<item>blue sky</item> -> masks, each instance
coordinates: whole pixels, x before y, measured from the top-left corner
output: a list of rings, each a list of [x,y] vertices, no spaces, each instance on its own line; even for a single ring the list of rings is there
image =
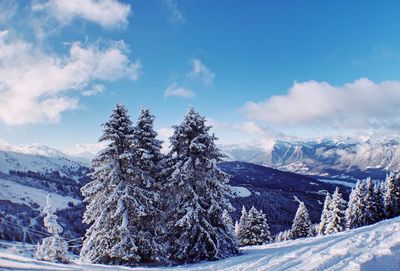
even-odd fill
[[[102,131],[100,125],[106,120],[115,104],[121,102],[127,106],[134,120],[141,107],[149,107],[156,116],[156,126],[163,138],[168,136],[170,126],[180,121],[190,104],[209,119],[222,143],[230,143],[288,136],[309,137],[339,134],[398,133],[400,94],[400,22],[398,1],[268,1],[190,0],[76,1],[55,0],[29,1],[1,0],[0,5],[0,49],[11,57],[0,54],[0,71],[8,71],[0,80],[0,105],[0,138],[11,144],[38,143],[66,149],[73,149],[75,144],[94,144]]]

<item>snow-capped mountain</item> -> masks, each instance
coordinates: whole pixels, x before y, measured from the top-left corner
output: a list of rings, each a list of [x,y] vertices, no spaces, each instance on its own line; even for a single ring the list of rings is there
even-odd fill
[[[243,145],[236,145],[222,146],[222,148],[228,156],[230,160],[235,160],[264,165],[284,170],[303,174],[356,179],[371,176],[375,178],[383,178],[390,171],[399,171],[400,167],[400,141],[392,139],[382,139],[378,140],[366,139],[363,140],[351,138],[338,138],[334,139],[329,139],[310,141],[297,141],[293,142],[277,140],[272,148],[266,150],[259,146]]]

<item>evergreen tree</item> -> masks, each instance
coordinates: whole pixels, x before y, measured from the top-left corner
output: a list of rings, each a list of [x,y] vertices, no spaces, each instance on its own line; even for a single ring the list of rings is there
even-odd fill
[[[224,210],[222,216],[223,220],[226,226],[227,225],[234,233],[234,226],[233,221],[227,210]]]
[[[217,163],[224,157],[215,144],[216,137],[209,134],[210,126],[206,125],[205,117],[200,116],[191,106],[182,123],[174,128],[174,133],[171,139],[171,151],[164,165],[168,166],[162,175],[167,176],[167,183],[170,188],[171,202],[168,212],[168,224],[170,240],[169,245],[170,259],[175,263],[197,262],[204,259],[213,260],[224,258],[238,253],[236,239],[233,233],[221,218],[224,209],[231,210],[232,208],[227,197],[233,194],[228,185],[229,177],[217,167]]]
[[[291,234],[291,238],[294,239],[306,237],[308,237],[310,233],[311,223],[311,222],[308,211],[306,207],[303,202],[300,202],[299,206],[296,213],[292,226]]]
[[[346,227],[345,220],[345,202],[343,199],[338,187],[336,187],[336,189],[334,193],[331,201],[330,206],[331,211],[329,212],[328,221],[327,226],[326,224],[325,234],[330,234],[332,233],[344,231]]]
[[[134,164],[139,170],[136,181],[139,182],[137,186],[142,188],[149,196],[153,202],[147,202],[148,211],[145,219],[139,220],[140,224],[139,228],[142,232],[143,236],[138,241],[138,252],[142,262],[160,261],[165,263],[165,256],[166,252],[163,244],[165,241],[163,237],[165,233],[163,213],[162,209],[163,205],[161,201],[162,183],[158,181],[161,168],[161,163],[163,156],[161,153],[162,141],[157,139],[157,133],[154,129],[154,121],[155,117],[151,113],[149,109],[142,109],[138,118],[137,123],[133,130],[133,144]]]
[[[242,213],[239,220],[239,224],[238,222],[236,227],[235,225],[235,232],[240,246],[245,246],[247,242],[247,238],[249,235],[250,227],[249,229],[248,220],[248,215],[246,209],[243,204],[242,209]]]
[[[385,213],[384,196],[385,192],[384,191],[384,182],[377,182],[376,184],[375,182],[374,188],[373,199],[376,204],[376,215],[377,221],[381,221],[381,220],[385,219]]]
[[[328,219],[330,215],[331,209],[331,199],[332,201],[331,195],[327,192],[323,207],[323,208],[319,225],[317,231],[319,235],[321,235],[325,234],[325,231],[328,223]]]
[[[275,240],[276,242],[280,242],[284,241],[291,240],[291,230],[286,230],[281,232],[280,232],[276,235]]]
[[[39,260],[43,260],[52,262],[69,263],[68,254],[68,243],[59,235],[63,230],[61,226],[57,223],[57,217],[51,205],[50,198],[47,194],[47,202],[46,206],[43,211],[45,215],[44,220],[44,224],[48,231],[52,236],[43,239],[42,243],[38,245],[36,253],[36,258]]]
[[[269,227],[266,216],[261,209],[258,211],[254,206],[250,209],[248,219],[251,226],[251,230],[253,237],[250,239],[252,239],[251,243],[255,245],[259,245],[267,243],[271,241],[272,241],[271,233],[270,232]]]
[[[364,182],[364,192],[365,190],[364,199],[363,198],[365,207],[364,212],[364,216],[363,225],[370,225],[378,221],[379,221],[377,217],[378,209],[378,203],[376,200],[374,193],[374,187],[371,178],[367,178],[366,182]]]
[[[224,223],[228,228],[230,231],[230,236],[231,234],[234,238],[234,240],[233,240],[236,244],[237,247],[239,245],[236,233],[236,222],[234,226],[234,224],[232,219],[228,211],[226,210],[224,210],[222,216],[222,220],[223,218]]]
[[[109,121],[104,124],[104,132],[99,141],[108,143],[107,147],[101,151],[92,163],[92,181],[85,185],[81,190],[87,205],[84,215],[84,222],[91,225],[87,231],[81,252],[81,258],[84,262],[114,264],[134,265],[140,261],[149,261],[156,254],[154,250],[153,229],[145,227],[152,222],[153,206],[158,196],[152,190],[152,180],[147,172],[140,168],[137,160],[138,154],[135,150],[134,130],[126,108],[122,105],[117,105],[113,111]]]
[[[272,240],[267,221],[266,215],[261,211],[259,211],[253,206],[250,210],[247,216],[239,225],[239,234],[238,238],[241,246],[258,245],[264,244],[269,242]],[[243,214],[246,216],[246,213]]]
[[[384,203],[386,211],[386,215],[389,219],[390,218],[394,217],[400,214],[400,175],[395,176],[391,173],[386,179],[385,185],[386,189],[384,196]]]
[[[318,233],[319,229],[319,225],[320,227],[319,223],[315,224],[312,224],[310,228],[310,232],[309,235],[310,237],[314,237],[320,234]]]
[[[346,225],[348,229],[351,229],[359,227],[364,225],[365,219],[364,220],[366,205],[364,199],[366,194],[364,185],[361,180],[357,181],[356,185],[352,190],[349,200],[347,209],[346,210]]]
[[[139,162],[138,165],[143,171],[151,173],[153,177],[157,176],[160,170],[160,162],[163,158],[161,152],[162,145],[162,141],[157,139],[157,132],[154,131],[154,115],[152,115],[149,109],[142,109],[140,114],[138,118],[137,124],[134,128],[134,143],[133,141],[136,156],[138,156],[134,158]]]

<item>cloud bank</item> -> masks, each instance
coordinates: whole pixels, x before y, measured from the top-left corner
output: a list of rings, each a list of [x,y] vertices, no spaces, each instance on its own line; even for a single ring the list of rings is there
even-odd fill
[[[0,120],[8,125],[15,125],[31,123],[59,122],[61,112],[78,108],[79,103],[78,96],[83,95],[90,96],[102,91],[102,87],[96,82],[101,81],[113,81],[124,77],[134,80],[138,79],[141,65],[139,60],[132,62],[128,59],[126,45],[122,42],[115,42],[104,48],[94,45],[83,45],[78,42],[72,42],[67,55],[61,56],[45,52],[32,44],[20,39],[9,38],[7,31],[2,31],[0,37]]]
[[[372,81],[367,78],[361,78],[350,83],[345,84],[342,86],[334,86],[326,82],[311,81],[301,82],[295,82],[286,95],[273,96],[262,102],[247,102],[243,108],[248,118],[256,120],[261,120],[280,125],[325,125],[330,127],[339,128],[355,129],[362,128],[389,128],[400,127],[400,81],[385,81],[378,83]]]

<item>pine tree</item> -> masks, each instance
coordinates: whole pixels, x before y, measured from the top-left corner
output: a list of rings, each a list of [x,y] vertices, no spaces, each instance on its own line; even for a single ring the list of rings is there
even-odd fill
[[[344,231],[346,227],[345,218],[345,213],[346,209],[345,206],[345,202],[343,199],[338,187],[336,187],[336,189],[334,193],[331,201],[330,206],[331,212],[330,210],[328,218],[327,220],[328,222],[326,226],[325,233],[326,234],[330,234],[332,233]]]
[[[280,232],[276,235],[275,240],[276,242],[280,242],[284,241],[291,240],[291,230],[286,230],[281,232]]]
[[[394,217],[400,214],[400,175],[395,176],[391,173],[386,179],[385,185],[386,189],[384,196],[384,203],[386,211],[386,215],[389,219],[390,218]]]
[[[381,220],[385,219],[385,214],[384,195],[385,194],[384,187],[384,182],[380,182],[382,181],[375,183],[374,188],[373,199],[376,204],[376,215],[377,221],[381,221]]]
[[[223,220],[225,224],[226,225],[232,230],[230,231],[234,231],[234,226],[233,221],[227,210],[224,210],[222,216]]]
[[[160,170],[159,166],[160,162],[163,158],[161,152],[162,145],[162,141],[157,139],[157,132],[154,131],[154,115],[152,115],[149,109],[142,109],[136,126],[134,128],[134,147],[137,161],[140,161],[139,165],[142,170],[150,173],[154,176],[157,176]]]
[[[320,234],[318,232],[319,228],[319,225],[320,227],[319,223],[315,224],[312,224],[310,228],[310,232],[309,235],[310,237],[314,237]]]
[[[47,195],[47,202],[46,206],[43,211],[45,215],[44,220],[44,224],[48,231],[52,236],[43,239],[42,243],[38,245],[36,253],[36,258],[39,260],[43,260],[52,262],[69,263],[68,254],[68,243],[59,235],[63,230],[61,226],[57,223],[57,217],[54,211],[50,201],[50,195]]]
[[[266,215],[260,210],[258,211],[254,206],[250,209],[248,219],[251,226],[251,230],[252,234],[251,243],[255,245],[259,245],[267,243],[271,241],[272,241],[272,239],[271,235],[267,221]]]
[[[170,240],[169,251],[171,260],[176,263],[197,262],[204,259],[215,260],[227,257],[238,253],[236,238],[222,219],[223,209],[232,209],[227,196],[232,195],[230,188],[227,184],[229,180],[229,176],[218,168],[217,164],[224,156],[215,144],[216,137],[209,134],[210,126],[206,125],[205,117],[200,116],[191,106],[182,123],[174,128],[174,133],[171,139],[171,151],[164,165],[168,165],[163,175],[167,177],[166,181],[170,188],[171,198],[170,210],[168,212],[168,224]]]
[[[376,199],[374,195],[374,187],[371,178],[367,178],[366,182],[364,182],[364,189],[365,193],[364,198],[364,203],[365,207],[364,212],[364,216],[363,225],[370,225],[378,221],[377,215],[378,209],[378,202],[376,202]]]
[[[233,240],[236,244],[237,247],[239,245],[236,233],[236,222],[234,226],[234,224],[232,219],[228,211],[226,209],[223,211],[222,218],[225,225],[226,225],[230,232],[230,235],[234,237],[234,240]]]
[[[317,231],[319,235],[321,235],[325,234],[326,227],[328,223],[328,219],[330,215],[331,209],[331,199],[332,201],[331,195],[327,192],[321,216],[320,222],[318,226],[318,230]]]
[[[246,218],[243,218],[239,224],[239,235],[238,237],[240,246],[259,245],[264,244],[269,242],[272,240],[268,225],[266,216],[261,210],[259,211],[253,206],[247,215],[246,212],[242,212],[242,216],[246,216]]]
[[[134,130],[126,108],[122,105],[117,105],[113,111],[109,121],[104,124],[104,132],[99,141],[109,143],[92,162],[92,181],[85,185],[81,190],[87,204],[86,210],[84,214],[84,222],[91,225],[87,231],[81,252],[81,258],[84,262],[129,265],[134,265],[141,261],[147,261],[155,254],[152,250],[154,246],[152,229],[145,228],[152,221],[153,205],[158,196],[152,191],[152,180],[147,173],[139,167],[137,159],[138,155],[134,146]]]
[[[306,237],[308,237],[310,233],[311,223],[311,222],[308,211],[306,207],[303,202],[300,202],[299,206],[296,213],[292,226],[291,233],[291,238],[294,239]]]
[[[350,229],[356,228],[364,225],[365,218],[364,220],[366,206],[364,200],[366,193],[364,184],[363,184],[361,180],[357,181],[356,185],[352,190],[349,200],[347,209],[346,210],[346,226],[349,230]]]
[[[154,121],[155,117],[151,113],[149,109],[142,109],[138,118],[137,123],[133,130],[133,147],[134,165],[139,169],[139,173],[136,178],[140,182],[136,185],[141,188],[148,194],[152,201],[147,203],[148,212],[145,219],[140,220],[140,227],[138,227],[142,232],[143,235],[138,242],[138,253],[141,258],[141,262],[150,262],[156,260],[165,263],[165,256],[166,252],[163,245],[164,241],[165,228],[163,226],[164,219],[162,215],[164,213],[162,210],[163,206],[161,201],[162,183],[158,181],[161,168],[161,163],[163,156],[161,153],[162,141],[157,139],[157,133],[154,129]]]
[[[242,205],[241,216],[239,220],[235,226],[235,232],[240,246],[244,246],[243,241],[248,235],[247,229],[249,228],[247,224],[248,224],[248,214],[244,205],[243,207]]]

